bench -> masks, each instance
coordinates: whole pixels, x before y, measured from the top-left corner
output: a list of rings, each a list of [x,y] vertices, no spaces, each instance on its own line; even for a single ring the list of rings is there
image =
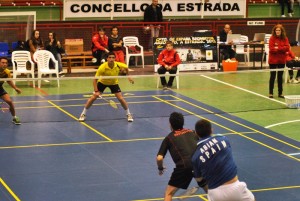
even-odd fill
[[[86,51],[88,52],[74,53],[69,53],[66,55],[62,57],[62,63],[64,64],[62,65],[67,67],[67,73],[71,73],[72,69],[72,67],[80,67],[85,68],[89,65],[88,64],[92,66],[92,61],[93,57],[91,51]],[[151,51],[145,51],[144,53],[144,57],[154,57],[153,56],[153,52]],[[151,64],[152,66],[153,62],[152,58],[151,59]],[[93,67],[95,67],[94,65]]]
[[[62,57],[62,63],[67,65],[67,73],[71,73],[72,67],[74,67],[76,65],[77,67],[81,67],[85,68],[87,65],[88,64],[92,64],[92,59],[93,57],[91,52],[89,50],[88,52],[76,53],[69,53],[66,55]]]

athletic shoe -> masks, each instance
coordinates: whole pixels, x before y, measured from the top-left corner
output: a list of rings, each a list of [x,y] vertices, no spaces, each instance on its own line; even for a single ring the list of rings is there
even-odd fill
[[[57,74],[61,75],[65,72],[61,71]]]
[[[12,122],[16,125],[21,125],[21,123],[19,117],[14,117],[16,118],[13,118]]]
[[[165,84],[163,87],[163,90],[168,90],[168,88]]]
[[[127,118],[128,122],[133,122],[133,118],[131,114],[127,114]]]
[[[188,197],[196,194],[200,187],[193,187],[188,189],[183,193],[179,195],[181,196],[179,197],[183,197],[178,199],[182,200],[185,199]]]
[[[84,122],[86,117],[86,115],[85,114],[81,114],[78,120],[80,122]]]
[[[289,17],[292,17],[292,13],[288,13]]]
[[[298,80],[294,79],[293,80],[292,78],[291,83],[296,84],[300,83],[299,82]]]
[[[281,15],[281,17],[287,17],[285,15]]]

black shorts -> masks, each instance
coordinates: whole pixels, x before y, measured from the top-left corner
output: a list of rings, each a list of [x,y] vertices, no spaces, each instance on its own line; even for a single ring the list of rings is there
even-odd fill
[[[7,94],[7,93],[1,85],[0,87],[0,97],[6,94]]]
[[[99,82],[97,84],[98,91],[99,90],[102,94],[106,88],[106,87],[110,88],[112,94],[114,94],[120,92],[121,92],[121,90],[118,84],[114,85],[104,85],[103,83]]]
[[[183,189],[187,189],[190,183],[193,178],[193,172],[192,168],[174,168],[174,170],[169,181],[168,185]]]

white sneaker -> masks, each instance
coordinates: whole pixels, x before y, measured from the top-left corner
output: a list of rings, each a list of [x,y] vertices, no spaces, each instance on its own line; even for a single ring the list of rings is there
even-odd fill
[[[80,122],[84,122],[86,117],[86,115],[85,114],[81,114],[78,120]]]
[[[188,198],[188,197],[196,194],[200,187],[194,187],[187,189],[184,193],[180,194],[180,196],[181,198],[178,199],[183,200],[187,198]]]
[[[288,13],[288,16],[291,17],[292,17],[292,13]]]
[[[133,122],[133,118],[131,114],[127,114],[127,118],[128,122]]]
[[[299,81],[293,78],[291,81],[291,83],[296,84],[300,83],[299,82]]]
[[[281,15],[281,17],[287,17],[285,15]]]

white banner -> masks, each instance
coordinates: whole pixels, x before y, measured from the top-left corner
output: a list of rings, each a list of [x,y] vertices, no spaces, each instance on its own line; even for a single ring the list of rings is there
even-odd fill
[[[71,0],[64,0],[64,20],[67,18],[108,18],[112,19],[115,17],[142,17],[147,6],[151,4],[151,0],[146,1],[136,0]],[[179,0],[160,0],[159,3],[161,5],[164,17],[177,16],[197,16],[201,17],[206,16],[239,16],[246,17],[246,0],[209,0],[206,4],[204,0],[189,0],[185,1]]]

